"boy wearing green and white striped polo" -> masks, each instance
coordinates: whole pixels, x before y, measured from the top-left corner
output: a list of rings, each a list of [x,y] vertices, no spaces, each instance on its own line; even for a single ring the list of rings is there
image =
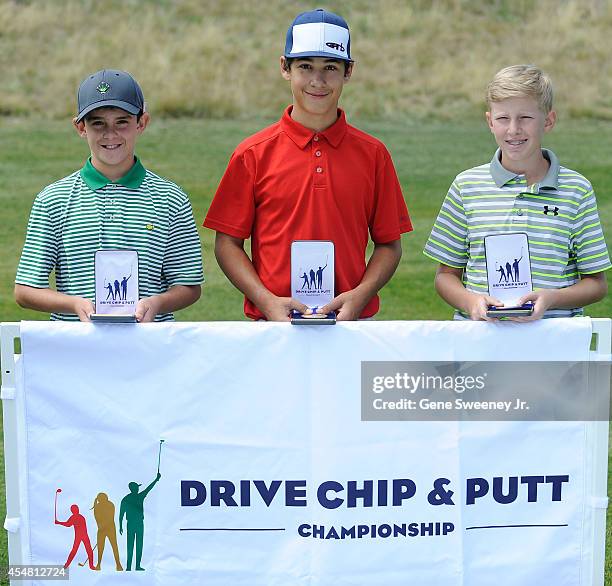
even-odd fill
[[[509,318],[518,321],[530,321],[545,317],[568,317],[582,315],[584,306],[602,299],[608,291],[604,272],[611,266],[598,214],[594,191],[588,180],[578,173],[562,166],[552,151],[541,148],[542,135],[555,127],[556,115],[552,108],[552,85],[545,73],[531,65],[517,65],[500,70],[488,86],[486,119],[499,147],[491,162],[460,173],[452,183],[425,247],[424,254],[440,263],[435,280],[436,290],[445,301],[457,309],[455,319],[490,320],[486,315],[487,307],[504,305],[498,300],[489,296],[483,237],[491,234],[523,232],[528,235],[533,286],[535,290],[519,299],[519,305],[532,300],[534,307],[532,316]]]
[[[190,305],[199,299],[203,277],[200,242],[188,197],[178,186],[145,169],[134,153],[136,140],[150,121],[140,87],[128,73],[115,70],[103,70],[89,76],[82,82],[78,92],[78,115],[72,120],[78,134],[88,142],[91,156],[82,169],[46,187],[35,199],[28,224],[26,239],[16,277],[15,299],[23,307],[52,313],[51,319],[89,321],[95,297],[94,258],[96,250],[113,249],[137,250],[139,257],[139,300],[135,309],[136,320],[143,322],[173,320],[172,312]],[[50,288],[49,275],[55,270],[56,289]]]

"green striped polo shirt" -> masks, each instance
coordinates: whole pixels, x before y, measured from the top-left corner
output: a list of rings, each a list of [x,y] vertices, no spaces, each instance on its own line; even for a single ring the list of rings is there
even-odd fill
[[[49,288],[49,275],[54,270],[57,290],[66,294],[85,298],[95,301],[94,256],[96,251],[102,249],[134,249],[139,254],[139,297],[144,298],[163,293],[175,285],[199,285],[203,279],[200,241],[188,196],[176,185],[145,169],[136,157],[135,163],[125,176],[113,183],[95,169],[89,159],[82,169],[46,187],[35,199],[29,220],[25,242],[15,282],[37,288]],[[52,314],[51,319],[77,321],[76,314]],[[156,315],[156,321],[166,321],[174,319],[171,313]]]
[[[464,171],[455,178],[444,201],[424,250],[425,255],[443,264],[464,270],[463,283],[468,290],[483,293],[488,291],[484,244],[484,235],[524,231],[528,235],[533,286],[537,289],[568,287],[578,282],[581,274],[592,274],[608,269],[611,265],[600,222],[594,191],[588,180],[575,171],[562,167],[552,150],[541,149],[550,164],[549,170],[541,182],[528,186],[524,175],[517,175],[501,166],[499,148],[490,163]],[[569,317],[583,314],[582,308],[548,310],[543,317]],[[456,319],[468,318],[458,310],[455,314]]]

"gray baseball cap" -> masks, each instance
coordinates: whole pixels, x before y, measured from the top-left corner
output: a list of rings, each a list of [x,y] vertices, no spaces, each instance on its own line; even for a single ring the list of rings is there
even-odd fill
[[[77,122],[81,121],[88,113],[95,109],[109,106],[121,108],[131,114],[138,115],[144,111],[145,105],[142,90],[136,81],[129,73],[119,70],[105,69],[88,76],[80,85],[77,96],[78,108]]]

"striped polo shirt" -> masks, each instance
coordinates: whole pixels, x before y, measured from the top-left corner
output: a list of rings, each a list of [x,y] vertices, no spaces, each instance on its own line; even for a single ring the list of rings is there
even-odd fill
[[[524,175],[517,175],[501,166],[499,148],[490,163],[467,170],[458,175],[449,189],[424,250],[425,255],[443,264],[464,270],[463,283],[468,290],[480,293],[488,293],[484,240],[484,236],[491,234],[522,232],[528,235],[532,277],[534,289],[561,288],[570,286],[580,281],[580,274],[592,274],[608,269],[611,265],[598,214],[594,191],[588,180],[575,171],[562,167],[552,150],[541,149],[550,164],[547,174],[539,183],[528,186]],[[583,314],[582,308],[548,310],[543,317],[569,317]],[[466,314],[456,311],[455,319],[467,318]]]
[[[133,166],[125,176],[113,183],[95,169],[89,159],[82,169],[46,187],[35,199],[29,220],[25,242],[15,282],[37,288],[49,288],[49,274],[55,270],[55,287],[59,292],[95,301],[94,258],[96,250],[113,249],[134,249],[139,254],[139,297],[143,298],[164,293],[173,285],[199,285],[203,279],[200,241],[188,197],[177,185],[146,170],[137,158]],[[51,319],[77,321],[76,314],[52,314]],[[156,316],[156,321],[173,320],[173,314],[167,313]]]

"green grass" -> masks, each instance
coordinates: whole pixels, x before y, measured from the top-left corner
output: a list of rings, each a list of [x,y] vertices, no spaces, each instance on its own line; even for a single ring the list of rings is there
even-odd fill
[[[394,123],[349,119],[352,123],[382,139],[392,154],[416,230],[403,238],[404,255],[395,277],[383,291],[380,319],[449,319],[452,312],[438,297],[433,288],[435,264],[420,253],[446,191],[455,174],[464,169],[490,160],[495,145],[483,119],[469,119],[458,123],[398,121]],[[21,310],[13,302],[12,287],[30,207],[36,193],[47,184],[70,173],[80,166],[87,154],[86,145],[75,133],[68,122],[0,119],[0,203],[2,210],[0,273],[0,320],[47,319],[43,314]],[[145,165],[180,184],[190,194],[197,223],[201,223],[232,150],[242,138],[265,125],[272,120],[225,121],[185,119],[154,121],[141,139],[137,150]],[[591,180],[598,195],[600,213],[609,242],[612,235],[612,197],[609,189],[612,167],[606,153],[612,152],[612,123],[592,120],[566,122],[562,120],[545,143],[557,153],[563,165],[579,170]],[[218,268],[212,252],[213,234],[201,228],[206,278],[202,300],[177,315],[179,320],[242,320],[242,297],[229,283]],[[612,299],[609,295],[605,300],[588,308],[590,316],[609,317],[612,313]],[[0,565],[6,562],[6,533],[0,530]],[[606,566],[606,584],[612,584],[612,563],[608,560]],[[1,507],[4,502],[3,477],[1,481]],[[0,510],[0,519],[4,519],[4,511]],[[612,529],[609,516],[608,533]]]

